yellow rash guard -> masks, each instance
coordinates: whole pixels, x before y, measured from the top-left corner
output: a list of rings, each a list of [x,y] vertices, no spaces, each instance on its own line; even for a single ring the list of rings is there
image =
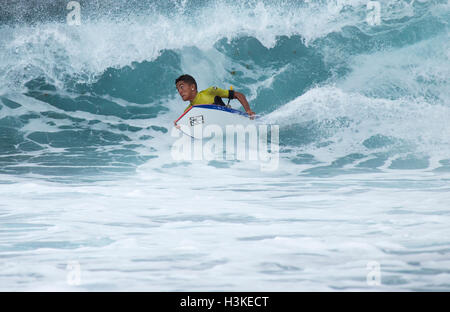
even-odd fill
[[[185,110],[186,111],[190,107],[195,105],[212,104],[214,103],[214,99],[217,95],[218,96],[222,98],[228,98],[229,96],[229,90],[226,90],[215,87],[209,87],[209,88],[202,91],[198,93],[197,94],[193,101],[191,101],[189,105]]]

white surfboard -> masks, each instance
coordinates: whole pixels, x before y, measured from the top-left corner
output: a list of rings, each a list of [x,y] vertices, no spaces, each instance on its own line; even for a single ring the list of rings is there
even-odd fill
[[[192,106],[181,115],[175,122],[176,127],[185,134],[196,139],[206,138],[204,135],[203,129],[210,125],[215,125],[220,127],[224,133],[227,125],[239,125],[246,126],[255,122],[249,118],[248,114],[238,110],[224,106],[211,104],[205,105],[198,105]]]

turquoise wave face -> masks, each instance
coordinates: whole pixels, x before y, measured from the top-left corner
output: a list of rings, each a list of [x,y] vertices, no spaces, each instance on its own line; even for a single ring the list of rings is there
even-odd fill
[[[231,85],[246,95],[253,109],[267,122],[280,125],[281,156],[302,169],[302,174],[324,175],[396,169],[419,169],[448,170],[450,99],[449,93],[448,28],[449,8],[445,1],[380,1],[382,23],[375,25],[368,24],[366,1],[276,2],[246,2],[235,4],[217,1],[132,2],[119,2],[111,12],[108,2],[81,2],[82,23],[78,26],[66,25],[66,6],[54,0],[50,6],[37,5],[25,0],[3,10],[0,22],[0,46],[5,56],[0,65],[0,172],[13,174],[32,173],[54,176],[84,176],[89,173],[130,172],[137,166],[154,158],[165,157],[168,147],[162,143],[169,134],[173,121],[185,108],[174,87],[175,78],[184,73],[195,75],[200,89],[215,85],[227,88]]]

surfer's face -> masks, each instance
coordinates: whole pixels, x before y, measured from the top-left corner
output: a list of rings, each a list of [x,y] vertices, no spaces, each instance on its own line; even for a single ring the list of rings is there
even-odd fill
[[[183,100],[184,101],[192,101],[195,97],[196,93],[195,86],[194,84],[189,84],[183,81],[179,81],[176,85],[176,87],[179,93]]]

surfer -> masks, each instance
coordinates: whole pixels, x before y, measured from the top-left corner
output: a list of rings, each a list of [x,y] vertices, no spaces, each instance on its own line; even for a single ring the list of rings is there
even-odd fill
[[[184,101],[190,101],[189,106],[184,110],[186,111],[190,107],[196,105],[209,104],[213,104],[226,106],[222,100],[222,98],[234,99],[235,97],[240,102],[251,119],[255,119],[254,118],[255,113],[251,110],[247,100],[245,96],[241,93],[233,90],[226,90],[215,87],[211,87],[205,90],[198,92],[197,89],[197,84],[195,80],[192,76],[188,75],[182,75],[177,78],[175,82],[178,92],[183,100]]]

